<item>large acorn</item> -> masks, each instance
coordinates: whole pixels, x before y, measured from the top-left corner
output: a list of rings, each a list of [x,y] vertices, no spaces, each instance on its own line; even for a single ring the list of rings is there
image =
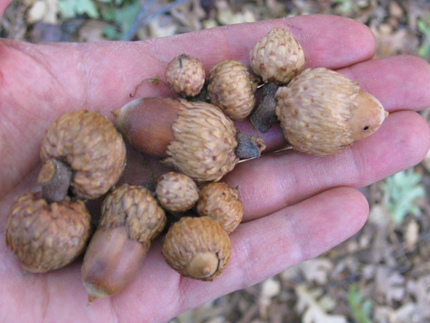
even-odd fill
[[[40,154],[41,159],[44,164],[40,173],[38,182],[42,187],[44,197],[53,201],[61,201],[67,194],[70,185],[72,193],[83,199],[95,199],[106,193],[118,180],[124,170],[126,158],[124,141],[110,120],[95,111],[79,110],[63,114],[48,127],[42,142]]]
[[[361,90],[358,82],[353,81],[338,73],[324,68],[306,69],[302,74],[293,79],[286,87],[280,87],[276,93],[277,106],[276,113],[286,138],[295,150],[318,156],[324,156],[337,153],[361,139],[370,135],[377,130],[388,115],[379,101],[371,95]]]
[[[91,240],[85,255],[81,271],[83,282],[89,296],[89,303],[98,298],[111,296],[123,289],[135,276],[146,256],[152,241],[164,228],[166,221],[165,213],[149,190],[143,187],[125,184],[112,191],[104,200],[102,206],[102,215],[96,231]]]
[[[7,247],[16,255],[26,271],[36,273],[43,273],[63,267],[71,262],[83,252],[90,234],[91,218],[82,200],[74,200],[67,197],[62,201],[49,203],[41,197],[39,193],[30,192],[22,195],[14,201],[7,216],[5,227],[5,238]]]
[[[233,123],[220,109],[211,104],[203,102],[189,102],[185,100],[175,100],[164,98],[142,98],[129,103],[118,110],[114,111],[117,127],[127,141],[135,148],[144,152],[162,157],[165,164],[174,168],[198,182],[217,181],[234,168],[240,158],[258,157],[265,146],[261,138],[257,136],[237,136],[238,132]]]
[[[231,252],[231,243],[228,235],[224,229],[214,220],[206,216],[201,217],[184,217],[170,227],[168,232],[165,237],[162,249],[162,253],[168,265],[184,276],[205,281],[211,281],[225,269],[228,263]]]

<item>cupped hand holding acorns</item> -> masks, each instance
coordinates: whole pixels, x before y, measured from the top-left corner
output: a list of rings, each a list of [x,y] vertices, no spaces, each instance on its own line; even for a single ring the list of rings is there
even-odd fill
[[[230,292],[256,283],[307,259],[317,256],[354,234],[363,225],[368,213],[368,203],[357,189],[421,162],[429,148],[429,130],[425,121],[415,112],[430,105],[430,68],[426,62],[416,57],[402,56],[371,60],[375,50],[374,38],[366,27],[354,21],[332,16],[305,16],[215,29],[147,42],[82,44],[56,44],[34,45],[6,40],[1,41],[1,124],[2,146],[1,197],[2,223],[0,280],[2,285],[0,315],[6,321],[64,321],[73,313],[73,321],[106,322],[116,317],[120,322],[129,318],[143,322],[163,322],[186,310]],[[122,158],[124,147],[116,141],[115,133],[88,143],[85,138],[94,137],[100,128],[120,115],[120,109],[132,100],[129,95],[141,81],[159,75],[162,82],[168,62],[184,53],[199,59],[208,78],[213,67],[224,60],[236,60],[216,66],[218,70],[248,71],[237,80],[250,94],[255,91],[255,76],[276,85],[276,100],[286,106],[287,110],[276,107],[275,113],[282,126],[275,124],[265,133],[260,134],[235,106],[228,106],[231,96],[213,94],[228,78],[223,75],[207,87],[209,101],[216,101],[233,113],[234,127],[216,112],[196,110],[202,103],[175,101],[173,109],[167,111],[152,104],[146,112],[147,136],[142,139],[145,147],[188,176],[197,171],[195,178],[201,195],[239,197],[243,204],[243,218],[240,226],[228,217],[221,220],[230,225],[230,235],[218,224],[206,233],[209,237],[224,236],[229,240],[214,253],[211,245],[201,243],[206,249],[198,250],[185,243],[185,249],[197,253],[198,257],[183,264],[183,257],[177,257],[175,240],[163,248],[166,239],[175,233],[167,233],[155,238],[165,224],[164,213],[149,191],[140,187],[149,180],[149,172],[168,172],[157,169],[156,162],[145,163],[141,153],[126,144],[127,156]],[[296,101],[304,96],[307,107],[315,104],[306,92],[308,75],[315,73],[327,83],[337,83],[325,78],[320,67],[335,70],[353,82],[350,87],[372,94],[390,115],[385,121],[385,113],[376,113],[383,125],[372,135],[357,141],[372,125],[365,122],[349,129],[347,124],[335,123],[349,132],[335,135],[342,142],[332,154],[326,152],[333,144],[312,131],[318,128],[312,121],[316,117],[331,125],[326,113],[305,113],[305,118],[289,124],[286,116],[301,114]],[[250,65],[250,52],[256,43],[274,27],[289,30],[301,46],[306,62],[304,67],[288,73],[301,79],[287,81],[253,71]],[[20,234],[26,233],[21,255],[45,242],[57,250],[68,250],[60,261],[47,249],[23,263],[7,247],[16,236],[5,238],[6,216],[17,196],[24,196],[14,208],[24,213],[24,219],[12,224]],[[86,287],[82,281],[82,253],[95,226],[91,229],[89,213],[102,209],[106,212],[95,235],[109,241],[122,241],[124,250],[116,242],[109,248],[104,242],[98,247],[107,257],[95,255],[86,267]],[[205,119],[208,124],[222,124],[224,128],[211,139],[215,131],[201,132],[194,129],[178,135],[175,128],[190,112],[194,116],[203,113],[217,116],[215,121]],[[209,156],[192,149],[192,155],[203,159],[185,166],[192,159],[187,152],[182,159],[175,159],[187,146],[179,143],[169,146],[172,141],[198,135],[204,136],[218,154]],[[240,139],[231,135],[232,129],[248,134],[259,151],[262,139],[266,148],[261,157],[239,163],[240,155],[249,149],[236,149]],[[106,289],[106,277],[116,274],[116,263],[129,265],[120,272],[127,282],[112,292],[113,296],[97,294],[101,286]],[[66,136],[60,126],[50,138],[44,139],[46,131],[60,116],[79,110],[95,111],[87,117],[77,114],[61,123],[75,130]],[[170,88],[145,82],[137,91],[138,98],[171,97]],[[201,215],[202,224],[183,219],[187,238],[213,221]],[[227,194],[214,192],[199,184],[211,181],[225,182],[232,191]],[[173,217],[183,216],[182,204],[196,198],[191,183],[190,194],[174,206]],[[62,186],[50,176],[64,171],[73,180]],[[136,229],[148,209],[152,219],[143,232]],[[118,189],[112,192],[111,183],[99,178],[101,173],[110,173]],[[343,109],[335,117],[350,120],[357,114]],[[102,297],[87,308],[88,290],[97,290],[94,298]],[[26,193],[45,194],[46,203],[31,204],[37,197]],[[89,203],[86,211],[83,202],[106,193],[112,195]],[[213,254],[225,253],[228,248],[229,259],[227,265]],[[89,130],[80,128],[87,120],[99,125]],[[166,194],[166,201],[172,201],[172,191],[160,189],[159,195]],[[162,126],[171,117],[171,133],[164,131]],[[247,109],[256,109],[251,99],[243,98]],[[31,272],[40,272],[53,269],[47,273],[24,273],[23,265]],[[286,137],[294,149],[278,151],[287,146]],[[75,147],[69,143],[78,138],[81,146]],[[308,154],[316,144],[320,147],[315,154]],[[91,147],[97,154],[89,153],[81,147]],[[185,97],[195,90],[182,89]],[[207,282],[186,278],[194,275]],[[118,217],[122,209],[118,204],[129,210]],[[174,263],[163,260],[171,254]],[[68,151],[74,152],[74,157],[65,157]],[[99,148],[111,145],[109,152]],[[34,212],[42,215],[38,223]],[[107,157],[114,152],[115,162]],[[185,114],[183,106],[192,106]],[[297,93],[296,97],[287,96],[289,92]],[[218,159],[227,161],[219,167]],[[300,90],[291,87],[295,81]],[[304,137],[293,137],[297,131]],[[335,88],[326,91],[337,93]]]

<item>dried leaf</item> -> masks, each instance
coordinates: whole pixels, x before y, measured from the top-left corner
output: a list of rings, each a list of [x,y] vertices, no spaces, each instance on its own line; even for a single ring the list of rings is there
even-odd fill
[[[328,276],[329,272],[333,269],[333,264],[329,259],[320,257],[306,261],[299,265],[299,267],[305,277],[306,281],[311,282],[316,282],[321,285],[326,284],[328,280]]]
[[[295,291],[297,296],[296,311],[302,313],[302,323],[346,323],[347,321],[346,317],[339,315],[331,315],[326,313],[326,310],[323,306],[318,300],[318,298],[322,293],[322,289],[316,290],[308,290],[305,285],[300,284],[295,287]]]
[[[405,294],[405,278],[401,274],[396,271],[392,271],[389,267],[381,266],[377,268],[375,281],[376,285],[375,287],[377,295],[385,299],[388,304],[391,305],[393,301],[401,301]]]
[[[411,220],[408,224],[405,231],[404,236],[406,241],[407,247],[408,250],[412,250],[415,246],[418,240],[419,236],[419,225],[417,221],[413,220]]]

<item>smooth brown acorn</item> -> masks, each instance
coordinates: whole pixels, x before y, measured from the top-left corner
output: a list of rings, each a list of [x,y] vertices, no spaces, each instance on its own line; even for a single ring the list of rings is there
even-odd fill
[[[121,108],[113,112],[116,118],[117,127],[127,141],[135,148],[144,152],[162,157],[165,164],[174,168],[198,182],[218,181],[226,174],[232,170],[242,156],[240,147],[246,147],[246,158],[259,157],[261,152],[265,147],[263,140],[258,136],[241,136],[238,143],[237,131],[232,121],[214,105],[203,102],[189,102],[185,100],[175,100],[164,98],[142,98],[131,102]]]
[[[102,206],[102,215],[95,234],[91,239],[82,264],[81,273],[83,282],[89,296],[89,303],[96,299],[111,296],[122,290],[134,277],[141,266],[151,245],[151,241],[163,230],[166,222],[165,213],[149,190],[143,187],[125,184],[112,191],[104,200]]]

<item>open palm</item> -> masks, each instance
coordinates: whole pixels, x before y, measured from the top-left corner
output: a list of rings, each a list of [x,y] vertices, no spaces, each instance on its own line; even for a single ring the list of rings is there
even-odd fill
[[[418,57],[401,56],[371,61],[375,48],[374,38],[367,27],[351,20],[333,16],[305,16],[218,28],[200,32],[141,42],[106,42],[91,44],[31,44],[8,40],[0,40],[0,150],[1,154],[0,181],[0,284],[0,322],[164,322],[182,312],[223,295],[259,282],[309,258],[315,257],[343,241],[358,231],[367,219],[368,203],[357,189],[414,165],[422,160],[429,148],[430,138],[427,123],[414,111],[430,106],[430,66]],[[168,61],[183,52],[201,59],[207,71],[222,59],[237,59],[249,65],[248,53],[257,40],[275,26],[290,29],[304,48],[308,67],[329,67],[361,83],[362,89],[376,96],[391,114],[376,133],[338,154],[329,157],[319,158],[291,151],[277,152],[239,165],[225,179],[232,187],[240,186],[240,194],[245,206],[244,221],[231,236],[233,249],[229,267],[212,282],[201,282],[183,278],[167,266],[162,258],[160,240],[155,241],[138,275],[125,290],[110,298],[97,300],[87,308],[87,296],[80,277],[80,261],[49,274],[25,274],[14,255],[6,248],[4,240],[5,217],[14,198],[22,193],[37,189],[35,183],[40,166],[39,157],[40,144],[45,130],[49,124],[64,112],[81,109],[96,110],[110,117],[110,110],[119,108],[130,100],[129,95],[141,80],[163,74]],[[148,83],[139,88],[138,96],[170,96],[169,90],[162,86],[155,86]],[[286,143],[277,127],[263,137],[272,152]],[[131,152],[125,175],[139,173],[139,154]],[[238,127],[252,133],[251,126],[243,121]]]

